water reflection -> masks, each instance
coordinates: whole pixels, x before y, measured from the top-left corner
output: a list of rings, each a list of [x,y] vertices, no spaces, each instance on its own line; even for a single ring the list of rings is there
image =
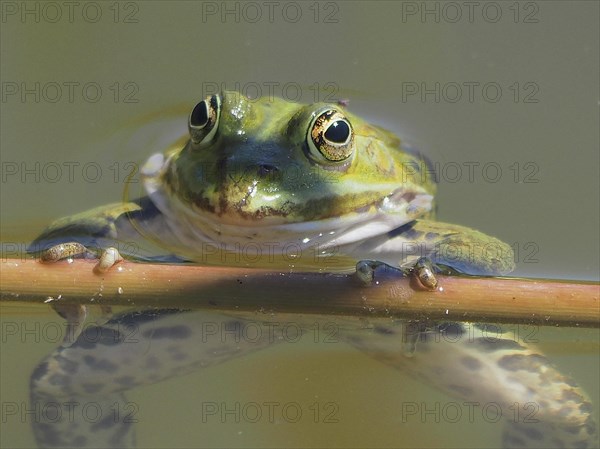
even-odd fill
[[[557,371],[547,359],[529,346],[530,333],[506,333],[500,326],[465,323],[431,323],[384,319],[345,318],[328,316],[270,315],[171,308],[130,310],[105,320],[102,324],[78,322],[82,315],[73,309],[63,307],[59,312],[71,321],[65,342],[38,365],[31,376],[31,408],[37,417],[31,422],[39,447],[136,447],[135,432],[139,405],[127,399],[126,392],[135,387],[156,383],[239,357],[267,347],[297,342],[304,337],[334,343],[350,344],[373,358],[455,397],[458,401],[432,405],[421,402],[403,402],[399,411],[402,424],[436,414],[450,422],[458,416],[483,415],[490,422],[501,422],[503,426],[502,445],[506,447],[592,447],[597,437],[591,403],[575,382]],[[245,420],[294,420],[303,414],[336,421],[336,403],[330,402],[314,405],[265,401],[242,404],[203,403],[193,411],[203,423],[210,417],[240,416]],[[497,448],[501,441],[489,442]]]

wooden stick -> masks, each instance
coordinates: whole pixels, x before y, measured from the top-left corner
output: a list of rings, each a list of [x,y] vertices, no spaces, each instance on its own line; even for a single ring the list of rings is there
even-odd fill
[[[0,300],[57,301],[88,304],[207,308],[213,310],[236,310],[284,313],[325,314],[380,317],[384,316],[422,319],[503,322],[590,327],[600,327],[600,285],[596,282],[571,282],[510,278],[490,278],[439,276],[440,290],[433,292],[415,289],[414,282],[389,269],[376,270],[375,284],[368,286],[361,284],[354,275],[280,272],[260,269],[178,265],[144,264],[124,261],[102,275],[93,271],[95,262],[90,260],[63,261],[52,264],[43,264],[34,260],[8,259],[0,263]]]

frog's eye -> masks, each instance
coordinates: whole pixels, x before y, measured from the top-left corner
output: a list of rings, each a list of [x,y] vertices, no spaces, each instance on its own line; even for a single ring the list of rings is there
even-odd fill
[[[190,135],[193,143],[198,144],[201,142],[210,142],[217,131],[220,114],[221,101],[218,95],[212,95],[199,102],[193,109],[189,116],[188,125]]]
[[[352,155],[354,148],[354,133],[350,123],[341,112],[334,109],[329,109],[322,112],[312,121],[308,132],[307,141],[311,156],[318,161],[324,161],[338,163],[346,160]]]

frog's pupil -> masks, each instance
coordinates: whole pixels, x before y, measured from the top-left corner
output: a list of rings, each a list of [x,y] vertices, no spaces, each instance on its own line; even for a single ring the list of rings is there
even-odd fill
[[[324,134],[324,136],[328,141],[341,144],[346,142],[350,133],[350,128],[346,121],[342,120],[335,120],[327,129]]]
[[[207,124],[209,119],[208,114],[208,107],[206,101],[203,100],[197,104],[194,108],[192,112],[190,121],[191,125],[199,127],[203,127]]]

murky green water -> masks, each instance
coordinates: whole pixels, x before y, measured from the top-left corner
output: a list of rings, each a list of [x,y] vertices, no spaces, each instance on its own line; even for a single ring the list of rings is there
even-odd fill
[[[120,198],[132,164],[141,162],[156,148],[127,138],[142,124],[177,116],[172,107],[183,104],[184,111],[216,85],[267,94],[270,85],[276,95],[302,99],[350,98],[350,109],[405,136],[435,161],[440,175],[439,218],[472,226],[514,244],[519,276],[597,280],[599,276],[599,94],[598,2],[483,2],[470,15],[464,2],[347,2],[301,3],[298,21],[295,6],[284,1],[269,20],[268,6],[258,1],[263,17],[257,21],[253,10],[234,2],[154,2],[86,2],[70,16],[66,4],[56,3],[61,12],[38,2],[3,2],[0,45],[2,93],[0,125],[2,172],[0,195],[0,240],[11,245],[2,257],[18,257],[24,246],[52,219]],[[501,428],[483,419],[457,422],[401,419],[403,403],[447,404],[453,401],[344,344],[326,345],[306,337],[292,345],[281,345],[187,375],[129,391],[127,400],[139,406],[138,447],[320,447],[324,446],[357,447],[499,447]],[[29,400],[29,379],[35,367],[60,344],[56,336],[43,334],[62,322],[47,305],[26,306],[2,304],[1,399],[4,408]],[[585,388],[599,414],[598,334],[596,330],[539,329],[539,345],[556,365]],[[298,402],[310,420],[268,422],[198,421],[202,401],[233,403]],[[32,447],[35,443],[28,419],[2,414],[2,447]],[[338,404],[337,423],[322,423],[328,403]],[[315,424],[310,406],[315,403],[320,416]],[[223,5],[240,12],[221,15]]]
[[[410,377],[407,373],[382,364],[342,341],[339,331],[348,324],[332,317],[270,317],[274,337],[279,343],[217,365],[195,369],[179,378],[176,371],[160,382],[126,389],[122,402],[110,400],[110,407],[98,413],[100,400],[108,395],[85,394],[68,399],[58,394],[34,407],[27,400],[35,389],[30,377],[40,362],[57,348],[66,332],[64,322],[46,305],[26,305],[21,302],[2,305],[2,359],[3,447],[32,447],[36,445],[31,430],[45,410],[56,407],[67,420],[85,416],[84,422],[93,424],[108,414],[114,422],[133,420],[138,447],[254,447],[498,447],[506,419],[499,419],[494,402],[473,398],[471,402],[449,396]],[[536,345],[560,371],[574,379],[588,394],[596,411],[599,404],[599,330],[546,328],[504,325]],[[143,341],[143,325],[121,329],[125,335],[124,345],[111,347],[109,359],[118,364],[123,350],[140,352],[130,363],[156,352],[156,347]],[[236,334],[233,329],[207,326],[204,330],[204,345],[216,331],[223,347],[234,342],[239,349],[258,341],[256,327],[246,327],[244,332]],[[542,416],[524,397],[511,419],[521,420]],[[386,349],[392,357],[401,351],[398,338]],[[299,319],[311,324],[301,338],[297,333]],[[205,312],[206,323],[217,323],[216,315]],[[114,376],[107,371],[99,376],[104,383]],[[174,342],[183,353],[189,350],[180,340]],[[89,334],[87,343],[99,341],[96,334]],[[73,415],[69,415],[68,403],[73,403]],[[139,370],[136,375],[143,378],[146,370]],[[79,382],[95,382],[89,377]],[[257,315],[250,319],[260,320],[265,318]],[[191,322],[198,323],[198,315]]]

